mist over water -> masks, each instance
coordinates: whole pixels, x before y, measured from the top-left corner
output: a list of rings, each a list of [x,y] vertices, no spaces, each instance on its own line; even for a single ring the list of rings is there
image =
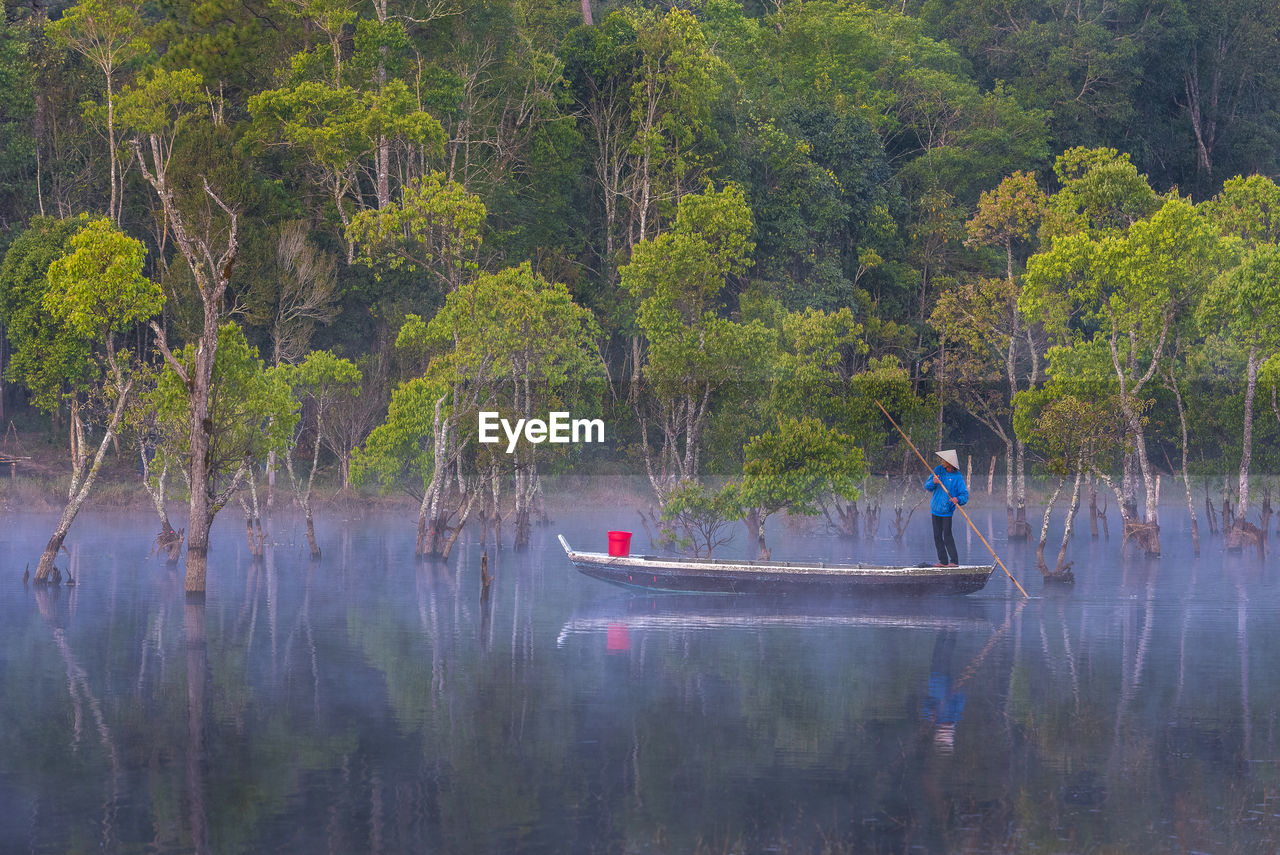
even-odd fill
[[[270,520],[270,549],[258,564],[247,554],[239,515],[227,509],[215,526],[205,604],[186,602],[181,572],[147,553],[158,526],[154,516],[85,512],[67,540],[76,587],[38,590],[20,584],[23,566],[36,561],[55,520],[50,515],[8,514],[0,535],[0,852],[892,852],[1275,851],[1280,840],[1280,764],[1276,728],[1280,697],[1280,591],[1274,559],[1227,553],[1201,520],[1201,556],[1193,557],[1186,509],[1168,501],[1162,513],[1163,558],[1120,551],[1118,514],[1110,509],[1111,538],[1092,540],[1084,513],[1069,551],[1078,584],[1046,591],[1034,569],[1034,543],[1008,544],[999,499],[975,492],[970,515],[1034,599],[1025,602],[998,568],[982,593],[956,598],[817,601],[800,598],[632,594],[575,572],[555,539],[562,532],[574,547],[604,551],[607,529],[634,529],[633,551],[650,551],[633,507],[592,507],[535,529],[528,552],[487,549],[494,581],[487,600],[481,598],[479,528],[468,527],[448,564],[415,562],[411,513],[347,520],[320,510],[316,528],[325,558],[310,562],[301,520],[284,514]],[[769,531],[773,557],[916,563],[934,558],[927,513],[920,509],[900,545],[885,518],[874,541],[847,539],[783,521]],[[956,520],[962,561],[986,561],[986,549]],[[749,554],[741,526],[724,557]],[[1055,518],[1046,555],[1051,564],[1062,532]]]

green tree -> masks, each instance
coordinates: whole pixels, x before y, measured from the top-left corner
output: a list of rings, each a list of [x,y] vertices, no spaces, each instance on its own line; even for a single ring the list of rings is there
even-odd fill
[[[1121,442],[1124,422],[1118,401],[1114,397],[1077,395],[1056,382],[1041,389],[1020,390],[1015,397],[1017,413],[1013,426],[1023,441],[1042,458],[1049,472],[1058,482],[1046,506],[1037,549],[1037,567],[1046,579],[1073,580],[1070,568],[1073,562],[1066,562],[1065,558],[1079,504],[1082,479],[1087,472],[1099,472],[1107,469]],[[1067,479],[1074,476],[1073,487],[1065,519],[1062,539],[1054,568],[1050,570],[1044,559],[1049,530],[1050,517]]]
[[[323,33],[324,39],[290,57],[281,85],[250,96],[247,104],[254,121],[251,135],[256,143],[283,153],[275,165],[287,180],[289,164],[299,164],[308,182],[327,196],[332,208],[319,213],[327,219],[337,215],[349,265],[355,258],[354,246],[348,235],[353,215],[350,210],[387,209],[394,201],[392,178],[398,173],[402,181],[427,173],[426,162],[441,155],[448,137],[438,120],[424,106],[422,53],[411,43],[406,21],[423,28],[436,16],[449,13],[448,3],[436,3],[426,15],[393,15],[385,0],[371,3],[375,18],[361,18],[359,5],[342,0],[287,0],[278,6],[302,23],[304,31]],[[407,67],[406,58],[418,50],[417,73]],[[367,174],[371,175],[372,194],[361,179]]]
[[[1054,239],[1048,248],[1029,259],[1026,286],[1018,306],[1026,318],[1045,317],[1051,333],[1069,348],[1091,347],[1103,355],[1104,373],[1114,381],[1144,485],[1148,551],[1159,553],[1156,477],[1148,457],[1145,427],[1138,400],[1159,369],[1176,322],[1194,307],[1225,259],[1223,243],[1214,227],[1186,201],[1172,196],[1148,219],[1136,221],[1125,231],[1079,232]],[[1102,379],[1080,372],[1090,365],[1063,354],[1050,370],[1050,375],[1086,379]],[[1137,523],[1136,492],[1126,456],[1126,496],[1121,508],[1127,524]]]
[[[756,265],[752,275],[752,287],[770,292],[793,310],[812,306],[829,310],[856,302],[855,288],[867,286],[867,274],[881,264],[897,233],[890,211],[902,205],[883,147],[870,122],[859,113],[839,110],[812,96],[806,100],[782,105],[778,117],[754,116],[739,140],[741,167],[749,174],[748,192],[757,229]]]
[[[298,366],[290,366],[283,369],[284,378],[299,401],[310,415],[312,435],[310,466],[305,478],[299,478],[295,473],[292,451],[300,445],[300,437],[296,430],[291,439],[291,448],[285,454],[286,465],[295,496],[304,512],[307,538],[312,558],[319,559],[322,553],[316,541],[313,517],[312,490],[319,463],[321,446],[333,440],[328,419],[332,409],[343,399],[359,396],[363,377],[356,365],[327,351],[312,351]]]
[[[1205,333],[1220,332],[1245,351],[1245,386],[1237,523],[1244,526],[1250,500],[1249,473],[1252,460],[1255,394],[1261,366],[1280,346],[1266,319],[1275,307],[1275,250],[1280,241],[1280,186],[1265,176],[1253,175],[1247,178],[1238,176],[1225,182],[1220,193],[1201,206],[1227,239],[1240,242],[1234,268],[1223,272],[1210,289],[1198,315]]]
[[[447,556],[480,496],[480,483],[498,489],[496,452],[488,452],[489,466],[467,465],[481,455],[477,425],[480,410],[499,412],[506,418],[527,419],[576,402],[591,402],[590,388],[600,373],[594,343],[597,328],[590,313],[574,304],[565,285],[548,282],[528,263],[493,274],[482,274],[449,295],[440,311],[427,323],[411,315],[401,329],[397,346],[428,360],[423,375],[402,385],[393,395],[387,421],[372,432],[360,457],[362,471],[373,471],[386,486],[407,475],[422,485],[417,554]],[[528,545],[531,503],[539,487],[537,446],[521,443],[513,450],[510,464],[515,484],[516,546]]]
[[[783,418],[814,419],[838,434],[856,439],[865,468],[873,463],[885,470],[889,465],[886,447],[890,430],[875,403],[880,400],[900,413],[919,409],[921,403],[912,391],[909,376],[895,357],[869,357],[865,328],[848,308],[830,312],[808,309],[802,312],[786,312],[767,301],[758,305],[744,300],[743,317],[758,317],[778,335],[776,355],[771,369],[769,391],[760,398],[763,428],[743,420],[744,441],[758,433],[766,433]],[[850,536],[858,534],[860,496],[850,499],[834,491],[819,496],[817,504],[831,528]]]
[[[420,500],[416,554],[424,555],[436,542],[428,542],[428,530],[442,529],[449,523],[445,503],[453,483],[446,469],[435,465],[438,460],[449,464],[450,433],[453,423],[450,411],[445,408],[451,390],[440,376],[413,378],[401,384],[392,392],[385,420],[370,432],[363,446],[353,452],[351,478],[356,485],[373,478],[384,489],[403,489]],[[421,325],[421,319],[411,316],[405,323]]]
[[[783,509],[795,514],[812,515],[819,513],[822,502],[833,495],[852,502],[860,495],[858,484],[865,478],[867,471],[861,450],[853,437],[830,428],[813,418],[779,420],[775,428],[753,439],[746,445],[742,479],[737,488],[737,501],[745,511],[748,531],[757,538],[760,560],[768,560],[770,553],[765,541],[765,524],[769,516]]]
[[[171,172],[176,145],[199,119],[198,106],[202,102],[201,81],[193,71],[155,71],[121,94],[120,119],[133,133],[132,146],[142,174],[158,196],[167,229],[192,278],[200,305],[195,347],[189,360],[178,359],[168,346],[164,329],[152,321],[164,359],[189,390],[187,450],[190,499],[185,590],[198,595],[205,591],[209,529],[220,506],[215,473],[210,470],[214,421],[210,414],[215,391],[214,370],[227,291],[239,251],[239,212],[221,198],[202,176],[203,194],[178,194],[182,186]]]
[[[128,0],[122,3],[115,0],[82,0],[68,9],[58,19],[47,26],[52,38],[87,58],[104,77],[106,94],[106,124],[108,140],[110,196],[107,211],[109,217],[119,223],[123,202],[123,171],[119,163],[116,129],[116,90],[118,73],[132,61],[151,52],[151,47],[143,35],[143,24],[138,0]]]
[[[198,499],[211,521],[271,453],[282,454],[289,449],[300,408],[281,372],[267,370],[255,347],[249,344],[240,325],[229,321],[218,326],[218,340],[209,387],[217,391],[204,402],[203,426],[199,433],[181,428],[190,426],[199,403],[191,380],[201,359],[203,340],[166,355],[166,366],[158,381],[154,398],[158,421],[176,428],[169,433],[175,446],[168,451],[193,470],[197,467],[195,444],[201,445],[201,464],[205,476],[201,482],[188,478],[190,491],[204,491]],[[190,569],[193,534],[188,538],[188,577]],[[258,552],[250,530],[250,545]],[[197,519],[189,522],[193,532]]]
[[[70,239],[86,225],[86,220],[78,218],[61,219],[35,216],[9,247],[0,266],[0,320],[5,325],[11,352],[5,371],[6,378],[24,384],[32,393],[32,401],[38,408],[57,414],[61,404],[60,392],[65,378],[78,376],[89,364],[87,344],[77,336],[64,334],[64,325],[44,310],[43,297],[48,288],[47,273],[53,261],[71,252]]]
[[[940,294],[929,321],[947,344],[947,381],[940,393],[959,403],[999,437],[1005,445],[1007,526],[1010,539],[1025,539],[1031,531],[1025,517],[1026,486],[1023,444],[1011,427],[1012,400],[1018,391],[1035,387],[1039,381],[1042,346],[1037,337],[1036,323],[1024,324],[1017,305],[1022,286],[1015,272],[1015,248],[1019,256],[1035,234],[1047,203],[1032,174],[1020,172],[1005,178],[996,189],[983,193],[974,216],[968,222],[969,243],[1003,249],[1005,274],[1003,279],[982,277]]]
[[[691,13],[677,7],[665,12],[627,7],[610,14],[600,25],[578,28],[565,39],[560,52],[576,106],[576,114],[588,140],[593,181],[597,186],[603,215],[601,261],[611,283],[619,262],[635,244],[656,237],[681,196],[700,185],[707,171],[707,145],[714,141],[710,112],[726,70]]]
[[[1246,350],[1245,385],[1242,437],[1242,455],[1239,469],[1237,519],[1241,524],[1245,521],[1250,501],[1250,470],[1252,458],[1255,397],[1261,365],[1280,350],[1280,335],[1274,320],[1280,310],[1280,245],[1264,241],[1245,251],[1237,264],[1221,273],[1211,285],[1198,314],[1204,328],[1228,336]]]
[[[734,322],[718,315],[719,301],[729,276],[746,272],[751,250],[751,213],[741,190],[731,184],[720,191],[712,189],[682,198],[674,227],[655,239],[636,244],[630,263],[621,268],[622,284],[639,302],[637,324],[649,346],[643,369],[648,395],[633,392],[647,473],[661,506],[677,484],[696,478],[707,425],[713,405],[749,398],[751,387],[762,379],[772,360],[775,336],[760,321]],[[655,445],[650,432],[656,431],[661,438]]]
[[[107,450],[117,435],[134,387],[129,364],[131,354],[118,348],[117,334],[156,315],[164,302],[159,286],[141,274],[147,252],[141,243],[119,232],[107,218],[87,222],[68,242],[69,252],[51,263],[39,307],[60,325],[59,336],[81,341],[83,365],[58,361],[62,376],[46,374],[40,379],[57,385],[41,390],[43,400],[52,403],[64,397],[70,401],[72,470],[67,503],[40,559],[35,578],[38,584],[57,580],[54,563],[73,522],[93,486]],[[86,442],[87,415],[98,407],[107,411],[102,436],[91,462]]]
[[[715,548],[732,541],[731,526],[744,515],[738,499],[738,486],[736,482],[716,491],[699,482],[686,482],[671,491],[660,518],[662,522],[670,524],[662,528],[664,540],[676,544],[679,548],[691,551],[694,557],[710,557]]]
[[[1140,115],[1138,109],[1146,64],[1168,47],[1180,23],[1178,5],[1161,0],[1118,2],[1114,0],[1082,0],[1069,6],[1038,0],[1010,5],[999,0],[927,1],[921,4],[920,17],[927,31],[954,47],[972,63],[979,84],[989,87],[1002,80],[1008,92],[1023,104],[1046,111],[1052,151],[1079,145],[1097,145],[1127,137]]]
[[[1055,159],[1054,172],[1061,188],[1048,198],[1040,230],[1040,243],[1045,245],[1055,238],[1079,233],[1104,234],[1125,230],[1136,222],[1152,215],[1162,204],[1145,175],[1140,174],[1128,155],[1111,148],[1089,148],[1077,147],[1064,152]]]
[[[19,26],[0,14],[0,201],[0,205],[10,212],[29,211],[35,163],[35,138],[32,120],[35,114],[35,70],[31,55],[31,38],[34,28]],[[3,403],[3,386],[0,382],[0,419],[4,418]]]
[[[984,93],[972,78],[967,63],[950,45],[926,36],[919,21],[898,11],[837,2],[785,2],[771,19],[762,51],[784,98],[799,99],[816,92],[841,112],[861,112],[869,117],[911,198],[944,187],[964,204],[970,204],[982,188],[994,185],[1001,176],[1037,165],[1046,156],[1044,112],[1022,109],[1015,99],[992,82]]]
[[[856,439],[866,466],[885,473],[900,468],[906,448],[883,416],[878,403],[894,411],[903,425],[920,439],[922,429],[927,435],[935,427],[926,416],[926,409],[936,414],[936,407],[916,394],[910,375],[895,356],[873,356],[868,330],[882,323],[869,315],[866,326],[856,321],[852,310],[787,312],[775,301],[741,300],[743,319],[760,321],[777,334],[777,347],[769,378],[769,393],[759,397],[763,423],[767,426],[787,418],[815,418],[832,430]],[[832,528],[849,536],[856,536],[861,513],[856,501],[846,501],[834,492],[820,498],[818,505]],[[747,437],[763,430],[749,423]]]
[[[1186,3],[1190,43],[1177,53],[1182,58],[1180,106],[1194,140],[1196,171],[1202,187],[1211,186],[1210,178],[1223,159],[1228,160],[1228,169],[1251,170],[1273,166],[1280,144],[1267,116],[1280,106],[1280,77],[1274,63],[1275,43],[1280,34],[1280,17],[1274,5],[1264,0],[1223,0],[1212,4]],[[1218,147],[1225,142],[1232,148],[1227,158],[1222,157]]]
[[[435,172],[407,184],[399,201],[383,209],[363,211],[352,218],[346,233],[351,245],[360,248],[358,259],[372,267],[416,271],[420,269],[434,280],[446,294],[459,289],[467,272],[477,268],[475,257],[480,244],[486,210],[482,201],[459,184],[447,180],[443,173]]]

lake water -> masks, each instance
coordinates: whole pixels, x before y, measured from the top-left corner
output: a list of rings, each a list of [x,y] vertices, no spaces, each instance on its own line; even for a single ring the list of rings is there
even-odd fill
[[[1280,845],[1280,667],[1280,592],[1274,560],[1224,553],[1221,538],[1205,536],[1202,556],[1193,558],[1183,510],[1165,512],[1163,559],[1121,554],[1118,538],[1091,540],[1086,523],[1071,545],[1078,582],[1072,589],[1046,592],[1032,566],[1032,546],[1004,542],[1002,526],[975,496],[972,515],[1034,599],[1025,602],[998,569],[984,591],[967,597],[849,603],[730,596],[636,595],[576,573],[554,537],[603,552],[607,528],[636,528],[634,509],[601,507],[536,528],[529,552],[488,551],[494,586],[482,601],[477,530],[470,530],[447,565],[414,562],[412,518],[395,514],[345,522],[321,510],[317,523],[324,561],[311,563],[299,520],[275,519],[267,557],[257,564],[246,553],[239,515],[228,509],[215,526],[205,604],[187,603],[180,572],[147,555],[156,520],[98,512],[82,514],[69,540],[78,586],[52,591],[22,587],[22,568],[36,559],[54,521],[49,515],[7,515],[0,543],[0,852],[672,853],[823,852],[1275,852]],[[774,556],[914,562],[932,558],[927,517],[916,516],[909,548],[888,538],[854,541],[779,525],[770,536]],[[962,559],[982,559],[983,544],[957,527]]]

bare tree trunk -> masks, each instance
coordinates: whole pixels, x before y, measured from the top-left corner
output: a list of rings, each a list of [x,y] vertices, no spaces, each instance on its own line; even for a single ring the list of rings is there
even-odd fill
[[[1015,489],[1014,476],[1015,472],[1014,459],[1014,449],[1012,441],[1006,441],[1006,511],[1007,537],[1011,540],[1022,539],[1026,533],[1021,534],[1016,522],[1014,509]]]
[[[1237,518],[1241,520],[1247,519],[1250,494],[1249,474],[1252,452],[1253,410],[1260,361],[1256,345],[1250,348],[1247,363],[1247,379],[1243,418],[1242,447],[1242,455],[1239,473],[1239,492]]]
[[[34,581],[39,584],[57,582],[59,578],[54,563],[73,522],[91,490],[108,447],[114,438],[122,420],[132,386],[132,380],[120,387],[115,407],[93,460],[87,467],[81,441],[73,442],[73,470],[68,499],[55,530],[39,560]],[[73,436],[83,436],[78,413],[72,413]]]
[[[214,515],[214,510],[208,493],[211,475],[208,467],[212,421],[209,417],[209,398],[212,370],[212,345],[206,350],[210,355],[207,361],[207,373],[203,365],[199,348],[196,356],[197,368],[195,374],[201,377],[192,393],[190,431],[190,491],[187,556],[185,586],[188,594],[203,594],[206,588],[207,558],[210,531]]]
[[[758,551],[758,559],[764,561],[769,560],[770,552],[766,545],[765,534],[765,517],[758,508],[750,508],[744,520],[749,536],[756,539]]]
[[[1120,508],[1123,520],[1129,521],[1136,520],[1138,515],[1137,506],[1137,468],[1135,464],[1135,453],[1127,452],[1123,454],[1122,465],[1122,495]]]
[[[1260,513],[1260,524],[1259,529],[1264,542],[1267,540],[1269,532],[1269,522],[1273,512],[1270,499],[1270,491],[1269,486],[1265,491]]]
[[[497,462],[495,458],[491,464],[489,479],[491,510],[493,525],[493,534],[495,549],[501,549],[501,529],[502,517],[500,501],[501,479]]]
[[[427,537],[427,522],[429,510],[430,498],[430,493],[424,493],[424,497],[420,505],[417,524],[415,547],[415,556],[421,557],[424,553]]]
[[[590,0],[581,0],[581,7],[585,26],[593,26],[593,18]]]
[[[161,529],[155,540],[154,552],[165,552],[167,564],[175,564],[181,556],[181,547],[185,538],[185,530],[175,530],[172,526],[167,514],[166,498],[168,471],[168,456],[165,456],[161,471],[153,488],[150,481],[150,461],[147,456],[148,450],[145,442],[140,442],[140,451],[143,473],[143,484],[152,501],[161,522]]]
[[[312,491],[315,476],[317,471],[322,434],[320,418],[318,414],[310,468],[305,483],[296,477],[293,466],[293,457],[291,453],[285,455],[286,467],[295,496],[304,513],[306,533],[312,561],[321,559],[321,552],[316,541],[313,516]]]
[[[418,557],[438,554],[441,548],[442,538],[445,532],[446,514],[444,502],[449,473],[449,456],[451,419],[442,416],[442,408],[448,394],[439,397],[435,404],[433,418],[433,467],[431,479],[425,491],[419,513],[418,532],[416,551]]]
[[[456,541],[460,535],[465,525],[476,500],[476,491],[469,491],[457,523],[449,534],[441,553],[441,560],[447,560]]]
[[[1090,518],[1090,525],[1091,537],[1096,540],[1098,537],[1098,517],[1096,479],[1090,474],[1088,492],[1089,496]]]
[[[243,497],[239,497],[238,500],[241,506],[244,517],[245,536],[246,540],[246,546],[251,556],[255,558],[261,557],[259,546],[255,541],[255,530],[252,510]]]
[[[386,209],[391,203],[389,179],[390,159],[390,143],[386,136],[382,134],[379,138],[377,153],[377,184],[376,188],[378,209]]]
[[[1159,536],[1158,509],[1158,485],[1156,475],[1151,466],[1147,453],[1144,428],[1140,417],[1132,405],[1130,396],[1125,394],[1123,381],[1121,387],[1121,405],[1134,446],[1135,454],[1145,489],[1145,506],[1147,517],[1145,521],[1136,520],[1136,507],[1126,516],[1124,527],[1124,539],[1137,538],[1149,556],[1158,556],[1161,551]],[[1126,471],[1127,479],[1131,478],[1133,470],[1129,467]]]
[[[109,153],[110,193],[108,215],[118,226],[122,207],[122,182],[118,176],[121,171],[118,162],[118,156],[114,124],[114,96],[112,76],[109,72],[106,77],[107,111],[107,122]]]
[[[1061,478],[1050,499],[1045,510],[1036,556],[1037,566],[1043,576],[1048,576],[1050,572],[1044,560],[1044,551],[1046,546],[1051,514],[1053,508],[1065,483],[1065,478]]]
[[[519,550],[527,548],[531,538],[531,502],[535,473],[532,447],[517,448],[515,461],[514,516],[515,531],[512,548]],[[514,388],[514,409],[521,415],[527,418],[531,416],[531,398],[527,370],[523,375],[523,384],[520,377],[515,377]]]
[[[1158,534],[1159,475],[1153,469],[1148,458],[1144,432],[1140,431],[1135,434],[1135,442],[1142,471],[1146,496],[1146,524],[1151,533],[1147,549],[1148,554],[1156,555],[1160,553]]]
[[[5,418],[5,408],[6,388],[4,382],[4,375],[7,365],[7,340],[5,334],[5,328],[3,322],[0,322],[0,428],[4,428]]]
[[[1209,480],[1206,476],[1205,481],[1205,499],[1206,517],[1209,528],[1211,534],[1218,532],[1218,527],[1216,511],[1210,496],[1209,487]]]
[[[1070,505],[1065,523],[1062,541],[1053,573],[1062,576],[1069,571],[1071,563],[1064,563],[1068,543],[1072,533],[1074,518],[1079,506],[1081,482],[1083,477],[1083,467],[1079,467],[1075,479]]]
[[[1026,486],[1025,447],[1022,441],[1014,437],[1014,453],[1016,468],[1015,500],[1016,504],[1016,511],[1014,524],[1018,540],[1030,537],[1030,527],[1026,515]]]
[[[1119,503],[1123,503],[1123,497],[1121,488],[1111,478],[1111,477],[1102,471],[1091,467],[1091,470],[1096,480],[1102,481],[1112,492]]]
[[[251,501],[246,503],[242,495],[239,499],[245,517],[246,539],[250,554],[256,559],[263,558],[265,551],[265,533],[261,523],[256,481],[251,469],[247,468],[249,472],[248,479]]]
[[[277,470],[276,451],[273,449],[268,452],[265,475],[267,491],[266,504],[269,512],[274,506],[275,479]]]
[[[163,329],[151,322],[165,360],[186,385],[189,397],[189,474],[190,494],[187,561],[185,587],[188,594],[203,594],[206,587],[207,557],[210,529],[217,510],[213,502],[209,459],[213,425],[210,412],[214,358],[216,352],[218,327],[223,315],[223,301],[238,252],[238,215],[213,192],[207,181],[203,182],[206,195],[228,218],[225,251],[216,259],[206,240],[193,237],[189,232],[187,215],[178,208],[173,189],[167,180],[166,161],[159,136],[153,133],[149,137],[152,165],[148,167],[140,140],[134,140],[135,152],[143,175],[159,197],[171,232],[194,278],[202,304],[202,322],[190,368],[181,363],[168,349]]]
[[[1200,550],[1198,523],[1194,507],[1188,468],[1188,430],[1183,399],[1178,385],[1170,368],[1167,378],[1167,385],[1174,394],[1177,411],[1179,416],[1181,432],[1181,470],[1191,524],[1194,556],[1199,556]]]
[[[312,560],[319,560],[322,554],[317,542],[316,538],[312,511],[310,502],[308,502],[304,510],[305,514],[306,534]]]

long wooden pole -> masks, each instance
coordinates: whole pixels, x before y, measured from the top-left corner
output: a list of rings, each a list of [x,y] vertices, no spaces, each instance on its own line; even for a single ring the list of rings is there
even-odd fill
[[[1007,568],[978,528],[973,522],[962,506],[957,503],[955,507],[959,510],[970,526],[990,552],[996,562],[1022,594],[1029,599],[1029,595]],[[908,436],[890,415],[880,402],[876,400],[877,405],[906,441],[929,471],[933,473],[933,469]],[[953,498],[945,486],[939,479],[939,485],[949,498]]]

